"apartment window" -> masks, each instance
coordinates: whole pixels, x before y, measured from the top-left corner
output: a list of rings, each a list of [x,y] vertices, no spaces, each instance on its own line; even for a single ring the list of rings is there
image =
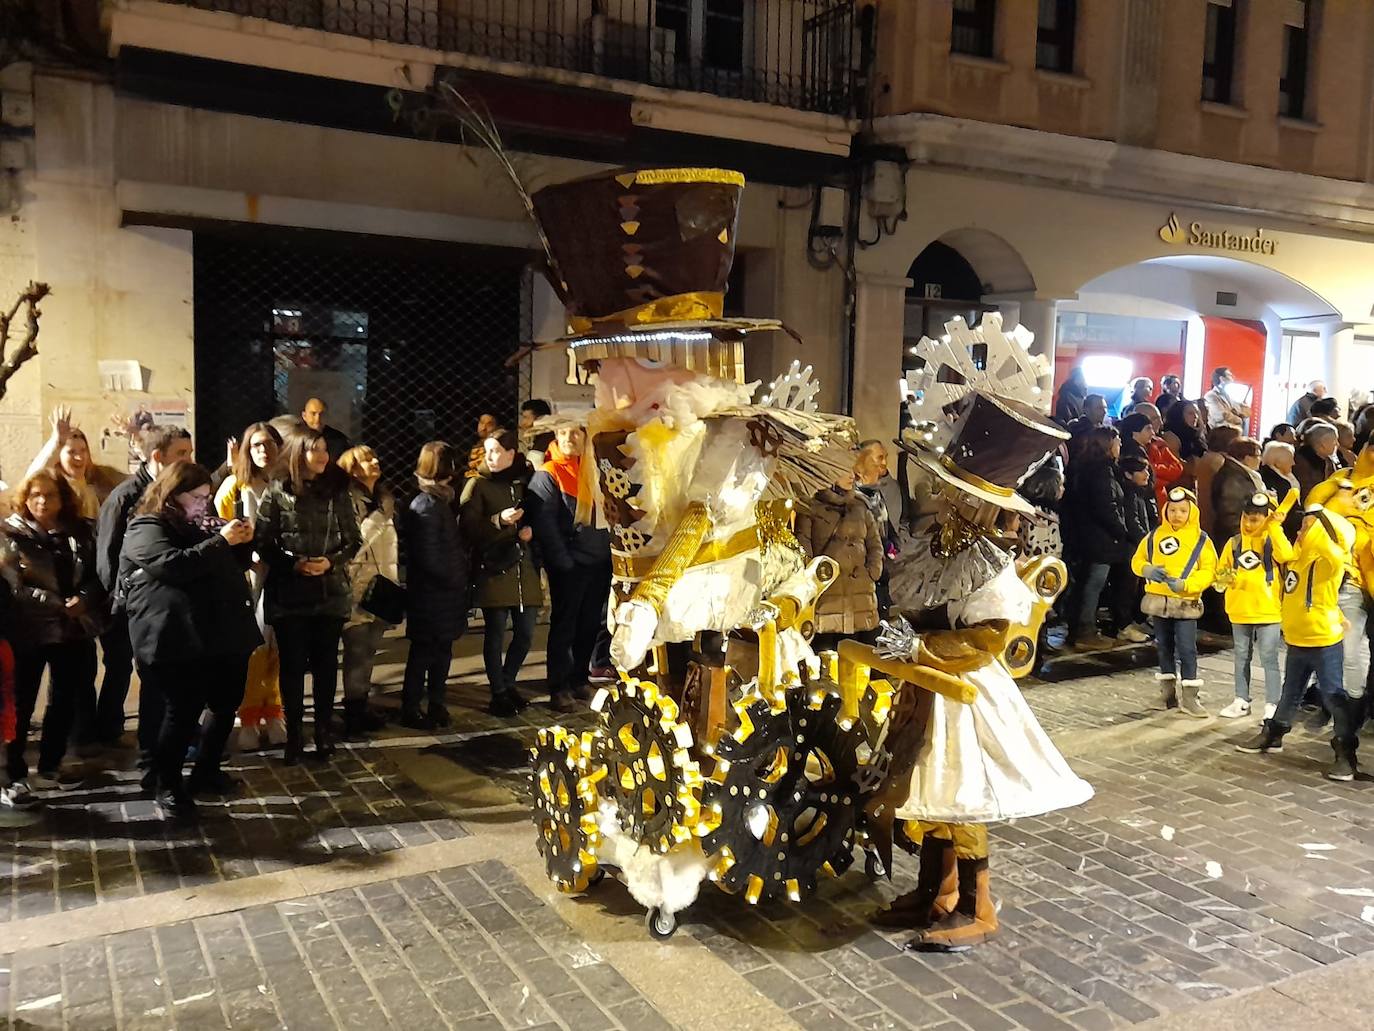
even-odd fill
[[[745,63],[746,0],[657,0],[655,7],[655,23],[658,28],[672,30],[674,34],[674,49],[678,60],[689,65],[720,71],[743,71]]]
[[[951,42],[951,52],[990,58],[994,57],[994,44],[996,5],[995,0],[954,0],[953,7]]]
[[[1038,68],[1069,74],[1074,72],[1074,54],[1076,23],[1076,0],[1039,0],[1036,63]]]
[[[1279,115],[1295,119],[1304,119],[1307,114],[1307,96],[1311,39],[1311,5],[1303,0],[1289,0],[1284,16],[1285,20],[1283,51],[1279,89]]]
[[[1232,104],[1236,51],[1237,0],[1210,0],[1207,4],[1201,99],[1221,104]]]

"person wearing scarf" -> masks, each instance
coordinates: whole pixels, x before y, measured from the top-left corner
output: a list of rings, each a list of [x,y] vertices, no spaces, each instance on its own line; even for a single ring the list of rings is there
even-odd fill
[[[530,490],[542,500],[534,516],[535,537],[539,542],[550,587],[551,611],[548,645],[548,685],[553,709],[568,712],[580,701],[591,700],[588,671],[600,628],[605,626],[611,583],[610,539],[608,531],[578,524],[576,517],[579,478],[586,435],[580,426],[559,427],[542,466],[531,481]]]

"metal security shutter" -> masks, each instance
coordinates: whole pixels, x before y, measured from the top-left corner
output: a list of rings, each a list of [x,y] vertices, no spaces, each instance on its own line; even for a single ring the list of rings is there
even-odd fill
[[[254,421],[300,410],[308,396],[319,395],[329,403],[328,422],[378,452],[387,482],[397,486],[408,482],[420,446],[429,439],[445,439],[464,451],[474,443],[478,414],[490,412],[512,429],[517,419],[519,371],[503,366],[528,331],[527,253],[341,234],[250,228],[196,231],[194,246],[196,425],[199,457],[212,466],[223,456],[223,441]]]

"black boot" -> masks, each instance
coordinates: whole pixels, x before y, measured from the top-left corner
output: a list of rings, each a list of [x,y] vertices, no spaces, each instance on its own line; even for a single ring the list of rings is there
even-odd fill
[[[1325,772],[1326,779],[1334,781],[1346,782],[1353,781],[1355,773],[1355,761],[1354,750],[1349,743],[1334,738],[1331,742],[1335,759]]]
[[[1263,721],[1257,734],[1235,746],[1237,751],[1252,754],[1275,754],[1283,752],[1283,738],[1288,728],[1279,726],[1272,719]]]
[[[320,761],[328,761],[335,755],[335,747],[331,739],[331,731],[327,720],[323,721],[316,721],[314,733],[314,757]]]
[[[364,741],[367,739],[366,704],[366,698],[344,699],[344,740],[352,742]]]
[[[299,764],[303,753],[303,716],[287,716],[287,737],[284,749],[284,765],[293,766]]]

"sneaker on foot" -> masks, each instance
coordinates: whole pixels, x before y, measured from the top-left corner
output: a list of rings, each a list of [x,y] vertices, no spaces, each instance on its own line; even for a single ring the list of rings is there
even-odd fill
[[[32,808],[38,805],[38,801],[26,781],[20,780],[0,789],[0,807],[15,809],[25,809]]]
[[[196,815],[197,809],[194,801],[189,794],[184,793],[180,794],[165,790],[159,790],[156,796],[155,803],[165,818],[175,820],[184,820],[193,819]]]
[[[1148,641],[1152,638],[1133,625],[1126,627],[1119,632],[1116,637],[1117,641],[1134,644]]]
[[[64,784],[59,772],[45,772],[39,771],[28,778],[29,784],[32,789],[40,791],[55,791],[64,789]]]
[[[590,669],[588,677],[589,683],[593,685],[602,685],[615,683],[618,678],[616,671],[613,667],[607,666],[601,666]]]
[[[287,739],[287,728],[283,719],[268,719],[264,725],[266,738],[270,746],[283,746]]]
[[[1277,754],[1283,751],[1282,738],[1274,734],[1266,723],[1255,735],[1236,745],[1235,749],[1239,752],[1250,754]]]
[[[1236,697],[1232,702],[1222,709],[1218,714],[1221,718],[1241,718],[1250,715],[1251,709],[1251,702]]]
[[[1309,732],[1316,733],[1320,733],[1330,720],[1330,714],[1323,708],[1318,710],[1305,721],[1304,725]]]
[[[1072,646],[1074,651],[1081,652],[1090,652],[1110,650],[1116,648],[1119,642],[1113,638],[1109,638],[1099,633],[1089,635],[1079,636]]]
[[[1345,753],[1337,753],[1332,763],[1325,772],[1324,776],[1329,780],[1344,782],[1353,781],[1355,773],[1354,765]]]

